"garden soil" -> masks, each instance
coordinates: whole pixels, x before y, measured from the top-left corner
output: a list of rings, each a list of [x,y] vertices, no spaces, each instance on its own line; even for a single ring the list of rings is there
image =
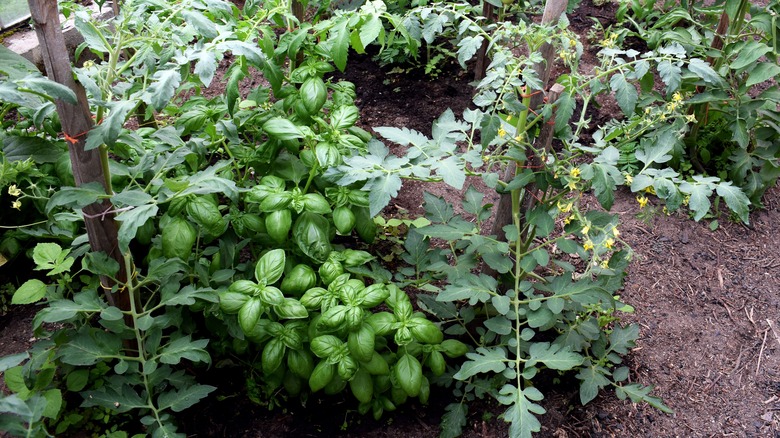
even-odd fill
[[[543,388],[546,395],[540,437],[780,437],[780,232],[780,188],[774,187],[763,197],[764,208],[752,214],[749,226],[734,222],[725,210],[716,218],[695,222],[683,213],[663,215],[661,206],[653,203],[642,212],[628,189],[619,190],[612,211],[620,215],[622,239],[635,252],[620,298],[637,310],[623,321],[640,325],[640,339],[627,359],[632,381],[656,387],[654,391],[675,413],[665,414],[650,407],[619,400],[608,390],[586,406],[581,406],[575,381]],[[224,378],[211,382],[220,387],[216,394],[184,413],[181,422],[191,437],[359,437],[418,438],[438,436],[440,416],[452,399],[447,390],[434,388],[429,406],[408,405],[378,421],[358,415],[351,400],[311,397],[303,408],[294,399],[275,409],[253,403],[244,394],[244,378],[236,373],[227,382]],[[393,73],[380,69],[370,58],[351,55],[347,74],[338,77],[355,82],[363,127],[391,126],[405,127],[429,134],[431,123],[448,107],[458,115],[471,104],[470,77],[454,66],[446,66],[434,80],[415,70]],[[421,214],[423,190],[445,197],[453,205],[459,204],[461,193],[448,187],[407,183],[383,214],[387,216],[407,217]],[[31,342],[30,324],[35,308],[21,307],[0,318],[0,356],[25,350]],[[502,409],[490,400],[472,403],[464,437],[507,437],[507,426],[499,417]],[[581,33],[586,44],[592,16],[606,26],[613,10],[584,0],[571,22],[574,29]],[[618,115],[614,106],[604,104],[593,117],[594,123]],[[594,208],[599,208],[592,197],[587,202]]]

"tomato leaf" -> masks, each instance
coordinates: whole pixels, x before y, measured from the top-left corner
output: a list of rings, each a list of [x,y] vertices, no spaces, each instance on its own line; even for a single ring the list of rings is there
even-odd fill
[[[484,39],[480,34],[475,36],[467,36],[461,39],[458,45],[457,59],[462,68],[466,69],[466,61],[470,60],[481,46]]]
[[[170,409],[175,412],[180,412],[192,406],[204,398],[217,389],[216,387],[208,385],[200,385],[196,384],[180,390],[172,390],[161,394],[158,398],[159,409]]]
[[[754,65],[762,56],[771,51],[771,47],[762,42],[749,40],[745,46],[740,49],[737,58],[730,63],[730,68],[738,71]]]
[[[207,364],[211,362],[210,355],[205,349],[210,340],[206,339],[196,340],[193,341],[189,335],[175,339],[163,348],[159,355],[159,359],[161,363],[174,365],[180,363],[184,358],[196,363],[202,362]]]
[[[144,97],[144,101],[150,104],[158,111],[162,110],[168,103],[181,83],[181,74],[177,65],[174,68],[158,71],[151,76],[154,81],[147,90]]]
[[[692,58],[689,63],[688,68],[690,71],[710,85],[723,85],[725,80],[706,62],[697,58]]]
[[[230,116],[234,115],[234,111],[236,106],[236,101],[240,98],[239,87],[240,82],[246,75],[245,71],[241,68],[240,64],[234,64],[228,71],[228,80],[225,92],[225,100]]]
[[[615,95],[618,105],[626,116],[632,115],[635,109],[638,99],[638,93],[633,83],[629,83],[626,78],[622,73],[617,73],[610,78],[610,86]]]
[[[780,75],[780,67],[776,64],[768,62],[758,63],[758,65],[749,71],[746,83],[748,87],[767,81]]]
[[[666,94],[668,95],[679,88],[682,80],[682,71],[680,67],[668,60],[664,60],[658,64],[658,72],[662,80],[666,85]]]
[[[642,162],[647,166],[651,165],[653,163],[664,163],[672,159],[670,153],[674,147],[676,140],[676,134],[669,130],[665,130],[653,142],[645,142],[643,149],[637,149],[635,156],[638,160]]]
[[[130,242],[136,237],[138,229],[149,219],[155,217],[160,209],[154,204],[148,204],[139,206],[123,212],[116,216],[115,220],[121,223],[118,232],[118,240],[120,249],[123,253],[128,251]]]
[[[60,146],[51,141],[35,136],[24,136],[8,135],[3,141],[3,152],[5,159],[11,162],[16,161],[22,161],[30,159],[37,163],[55,163],[62,155],[66,153]]]
[[[467,423],[468,406],[464,403],[450,403],[445,409],[445,414],[442,416],[440,438],[455,438],[459,437],[463,434],[463,430]]]
[[[514,438],[531,438],[534,432],[539,432],[541,429],[541,425],[536,416],[546,413],[544,408],[533,402],[542,400],[543,396],[539,390],[533,387],[529,387],[521,390],[511,385],[507,384],[500,390],[500,394],[497,398],[501,403],[510,406],[503,414],[504,420],[510,423],[509,435]]]
[[[122,101],[113,102],[108,105],[109,111],[109,115],[99,122],[99,125],[89,131],[85,146],[85,150],[92,150],[104,144],[110,146],[114,146],[116,141],[124,127],[123,127],[129,113],[137,106],[138,102],[134,100],[124,100]],[[71,133],[72,137],[80,133]]]
[[[81,366],[93,365],[99,361],[108,359],[119,355],[122,347],[121,339],[113,334],[95,329],[85,328],[81,330],[59,349],[59,358],[65,363],[70,365]]]
[[[651,406],[663,412],[671,414],[675,412],[664,404],[660,398],[648,394],[654,389],[650,386],[646,387],[635,383],[630,385],[618,386],[615,389],[616,395],[622,400],[628,396],[633,403],[646,402]]]
[[[609,376],[609,371],[603,367],[593,364],[581,368],[576,376],[580,381],[580,400],[583,406],[596,398],[600,390],[606,387],[612,382],[605,376]]]
[[[725,200],[728,207],[737,214],[740,219],[747,225],[749,222],[749,211],[750,201],[748,198],[740,188],[735,186],[730,182],[723,181],[716,186],[716,193]]]
[[[465,380],[472,376],[481,373],[487,373],[491,372],[497,374],[502,372],[507,368],[506,360],[507,362],[506,350],[502,347],[492,347],[490,348],[480,347],[473,353],[466,353],[468,360],[462,364],[461,368],[453,377],[459,380]]]
[[[540,362],[551,369],[564,371],[572,369],[577,366],[582,364],[583,360],[582,356],[572,351],[567,347],[556,344],[551,344],[547,342],[538,342],[531,344],[529,351],[530,357],[524,367],[531,367]]]
[[[683,182],[680,186],[680,191],[689,195],[690,198],[688,206],[690,210],[694,212],[694,220],[698,221],[704,217],[709,211],[711,204],[709,200],[714,188],[714,185],[709,181],[700,177],[694,177],[694,182]],[[718,178],[710,178],[716,180]]]
[[[215,23],[200,12],[193,9],[184,9],[181,13],[185,19],[186,23],[194,27],[197,32],[202,36],[209,39],[215,39],[218,35]]]

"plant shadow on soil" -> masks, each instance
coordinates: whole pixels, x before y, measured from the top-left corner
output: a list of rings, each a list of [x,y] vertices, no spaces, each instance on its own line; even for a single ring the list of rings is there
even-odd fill
[[[668,416],[650,407],[618,400],[610,390],[586,406],[580,406],[576,384],[556,387],[546,392],[540,437],[780,437],[780,277],[777,273],[780,268],[780,188],[768,189],[763,201],[765,209],[752,213],[750,227],[731,221],[726,211],[721,209],[718,228],[711,232],[707,222],[695,223],[683,213],[664,216],[659,205],[650,205],[655,214],[642,213],[628,189],[618,190],[612,211],[620,214],[622,237],[635,253],[621,297],[637,311],[623,319],[640,325],[640,337],[634,350],[626,359],[633,381],[656,386],[654,393],[676,412]],[[189,436],[226,437],[395,437],[418,438],[438,436],[440,416],[452,398],[447,389],[433,388],[429,407],[411,403],[379,421],[357,414],[352,398],[311,397],[304,409],[293,399],[285,408],[272,411],[251,402],[243,393],[244,376],[214,368],[207,378],[220,389],[214,395],[183,413],[180,421]],[[355,82],[363,127],[391,126],[406,127],[430,135],[431,122],[449,107],[458,115],[471,104],[470,78],[456,66],[447,67],[435,81],[414,70],[403,74],[388,74],[367,57],[351,55],[348,72],[337,77]],[[14,310],[0,320],[0,356],[24,350],[29,344],[33,309],[29,306]],[[457,205],[462,193],[444,186],[407,182],[384,215],[421,214],[422,191],[432,192]],[[507,425],[497,417],[503,410],[490,400],[472,403],[465,437],[507,437]],[[573,16],[608,16],[604,9],[585,0]],[[612,118],[614,106],[604,105],[593,121]],[[586,35],[590,27],[572,20],[589,52]],[[594,198],[589,199],[592,208],[599,208]]]

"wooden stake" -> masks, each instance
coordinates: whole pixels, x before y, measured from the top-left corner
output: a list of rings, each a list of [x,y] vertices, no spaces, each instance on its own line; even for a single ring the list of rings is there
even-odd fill
[[[500,197],[496,212],[495,221],[492,230],[492,234],[496,235],[499,240],[505,240],[504,226],[512,222],[512,215],[511,198],[509,194],[504,194]],[[554,47],[548,43],[544,43],[540,49],[545,61],[534,64],[534,68],[543,85],[546,89],[550,77],[555,56]],[[557,22],[568,6],[568,0],[548,0],[545,5],[542,20],[542,24],[553,24]],[[537,93],[532,95],[530,108],[535,111],[543,101],[546,93]],[[510,165],[506,170],[502,180],[508,182],[514,178],[515,174],[515,167]],[[549,138],[546,142],[552,140],[552,130],[547,134]],[[548,97],[550,103],[557,99],[557,95],[554,99]],[[545,144],[544,149],[549,149]],[[538,161],[538,156],[534,158]]]
[[[550,78],[556,54],[552,44],[546,42],[541,45],[540,51],[545,61],[534,64],[534,68],[543,85],[543,89],[547,89],[547,85]],[[555,25],[559,20],[561,15],[565,12],[568,5],[568,0],[547,0],[541,22],[542,25]],[[531,102],[531,108],[536,109],[542,102],[543,95],[540,93],[533,95]]]
[[[487,51],[489,43],[487,39],[483,40],[477,55],[474,70],[474,79],[478,81],[484,78],[489,61],[487,57]],[[483,0],[483,4],[482,15],[488,24],[494,20],[495,18],[494,6],[487,1]]]
[[[555,115],[554,111],[551,117],[541,128],[539,136],[536,141],[537,149],[543,150],[548,154],[551,150],[551,145],[554,134]],[[551,86],[549,91],[547,94],[547,101],[551,104],[558,100],[561,94],[565,91],[565,87],[563,85],[556,83]],[[541,163],[536,161],[531,164],[533,165],[537,165]],[[539,157],[533,157],[538,161]]]
[[[57,0],[28,0],[47,75],[50,79],[68,87],[77,95],[78,103],[74,105],[60,100],[56,100],[56,106],[68,147],[76,186],[98,181],[107,191],[106,175],[101,162],[99,149],[84,150],[87,134],[94,125],[84,88],[75,81],[60,24]],[[124,268],[124,261],[118,247],[118,228],[114,220],[113,207],[108,199],[87,206],[83,209],[85,225],[92,250],[104,252],[119,263],[120,269],[118,278],[123,284],[128,278]],[[100,279],[105,289],[108,302],[122,310],[130,310],[129,295],[125,292],[111,293],[110,290],[113,285],[107,277]]]

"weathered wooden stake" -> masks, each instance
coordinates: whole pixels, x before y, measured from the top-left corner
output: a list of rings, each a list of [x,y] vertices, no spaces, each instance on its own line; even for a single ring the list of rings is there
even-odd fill
[[[300,0],[291,0],[291,11],[298,21],[297,27],[301,27],[299,25],[305,21],[305,12],[304,3]],[[295,55],[295,59],[291,59],[291,66],[290,71],[299,66],[303,63],[304,59],[304,55],[303,50],[299,50]]]
[[[554,136],[555,112],[553,111],[551,118],[543,125],[535,142],[536,149],[544,152],[544,156],[552,152],[552,140]],[[555,83],[550,88],[547,94],[548,102],[555,102],[566,89],[562,84]],[[543,165],[542,156],[535,155],[529,159],[528,166],[532,168],[539,168]],[[528,196],[524,207],[525,211],[531,210],[536,199],[534,196]],[[527,190],[537,192],[536,185],[532,183]]]
[[[497,207],[492,232],[500,240],[505,240],[504,226],[512,223],[512,207],[511,194],[501,194]],[[534,64],[534,68],[546,91],[555,58],[554,46],[545,42],[540,49],[545,61]],[[542,24],[551,24],[556,23],[565,11],[568,4],[568,0],[547,0],[542,18]],[[546,93],[534,93],[531,98],[530,110],[536,110],[543,101]],[[516,166],[510,164],[505,171],[502,181],[509,182],[514,178],[516,173]],[[542,144],[538,138],[536,144],[542,146],[537,148],[547,150],[552,139],[552,130],[545,133],[547,137]],[[552,88],[547,96],[549,102],[554,102],[560,95],[561,90],[551,96]],[[538,165],[539,157],[533,157],[529,165]],[[552,129],[546,125],[544,129]]]
[[[487,51],[489,43],[487,39],[485,39],[478,50],[474,70],[474,79],[478,81],[484,78],[489,61],[487,57]],[[487,1],[483,0],[483,6],[482,15],[486,20],[487,23],[492,22],[495,18],[494,6]]]
[[[492,233],[498,240],[502,241],[506,240],[506,234],[502,228],[512,222],[512,203],[510,193],[501,194],[496,211],[495,220],[493,224]],[[542,150],[547,154],[551,153],[552,145],[552,140],[554,135],[555,111],[552,116],[542,127],[540,133],[535,142],[538,150]],[[527,196],[524,203],[520,208],[525,212],[529,211],[533,206],[537,189],[534,183],[527,185],[526,191],[535,195],[533,196]],[[561,84],[556,83],[552,86],[547,94],[549,101],[553,102],[558,99],[565,89]],[[516,164],[510,164],[505,171],[502,181],[508,182],[512,180],[516,173]],[[528,160],[527,165],[531,168],[537,168],[542,166],[542,157],[533,154]],[[495,276],[497,273],[487,265],[483,265],[482,272],[487,275]]]
[[[99,148],[88,151],[84,149],[87,134],[94,125],[84,88],[75,81],[60,24],[57,0],[28,0],[38,39],[47,75],[50,79],[68,87],[77,95],[78,103],[73,105],[60,100],[56,100],[56,107],[68,145],[74,178],[77,186],[98,181],[107,191],[106,174],[101,161]],[[127,278],[124,261],[118,247],[118,228],[112,212],[113,207],[109,199],[89,205],[83,209],[84,219],[90,244],[93,251],[102,251],[118,262],[120,267],[118,278],[123,284]],[[129,293],[121,291],[113,294],[109,291],[113,285],[108,278],[101,278],[108,302],[122,310],[130,310]]]
[[[545,91],[550,78],[556,54],[552,44],[546,42],[541,45],[540,51],[545,61],[534,64],[534,69],[541,81]],[[565,12],[568,5],[568,0],[547,0],[541,22],[542,25],[552,25],[557,23],[561,15]],[[535,109],[542,103],[543,95],[539,93],[533,96],[531,100],[531,108]]]

